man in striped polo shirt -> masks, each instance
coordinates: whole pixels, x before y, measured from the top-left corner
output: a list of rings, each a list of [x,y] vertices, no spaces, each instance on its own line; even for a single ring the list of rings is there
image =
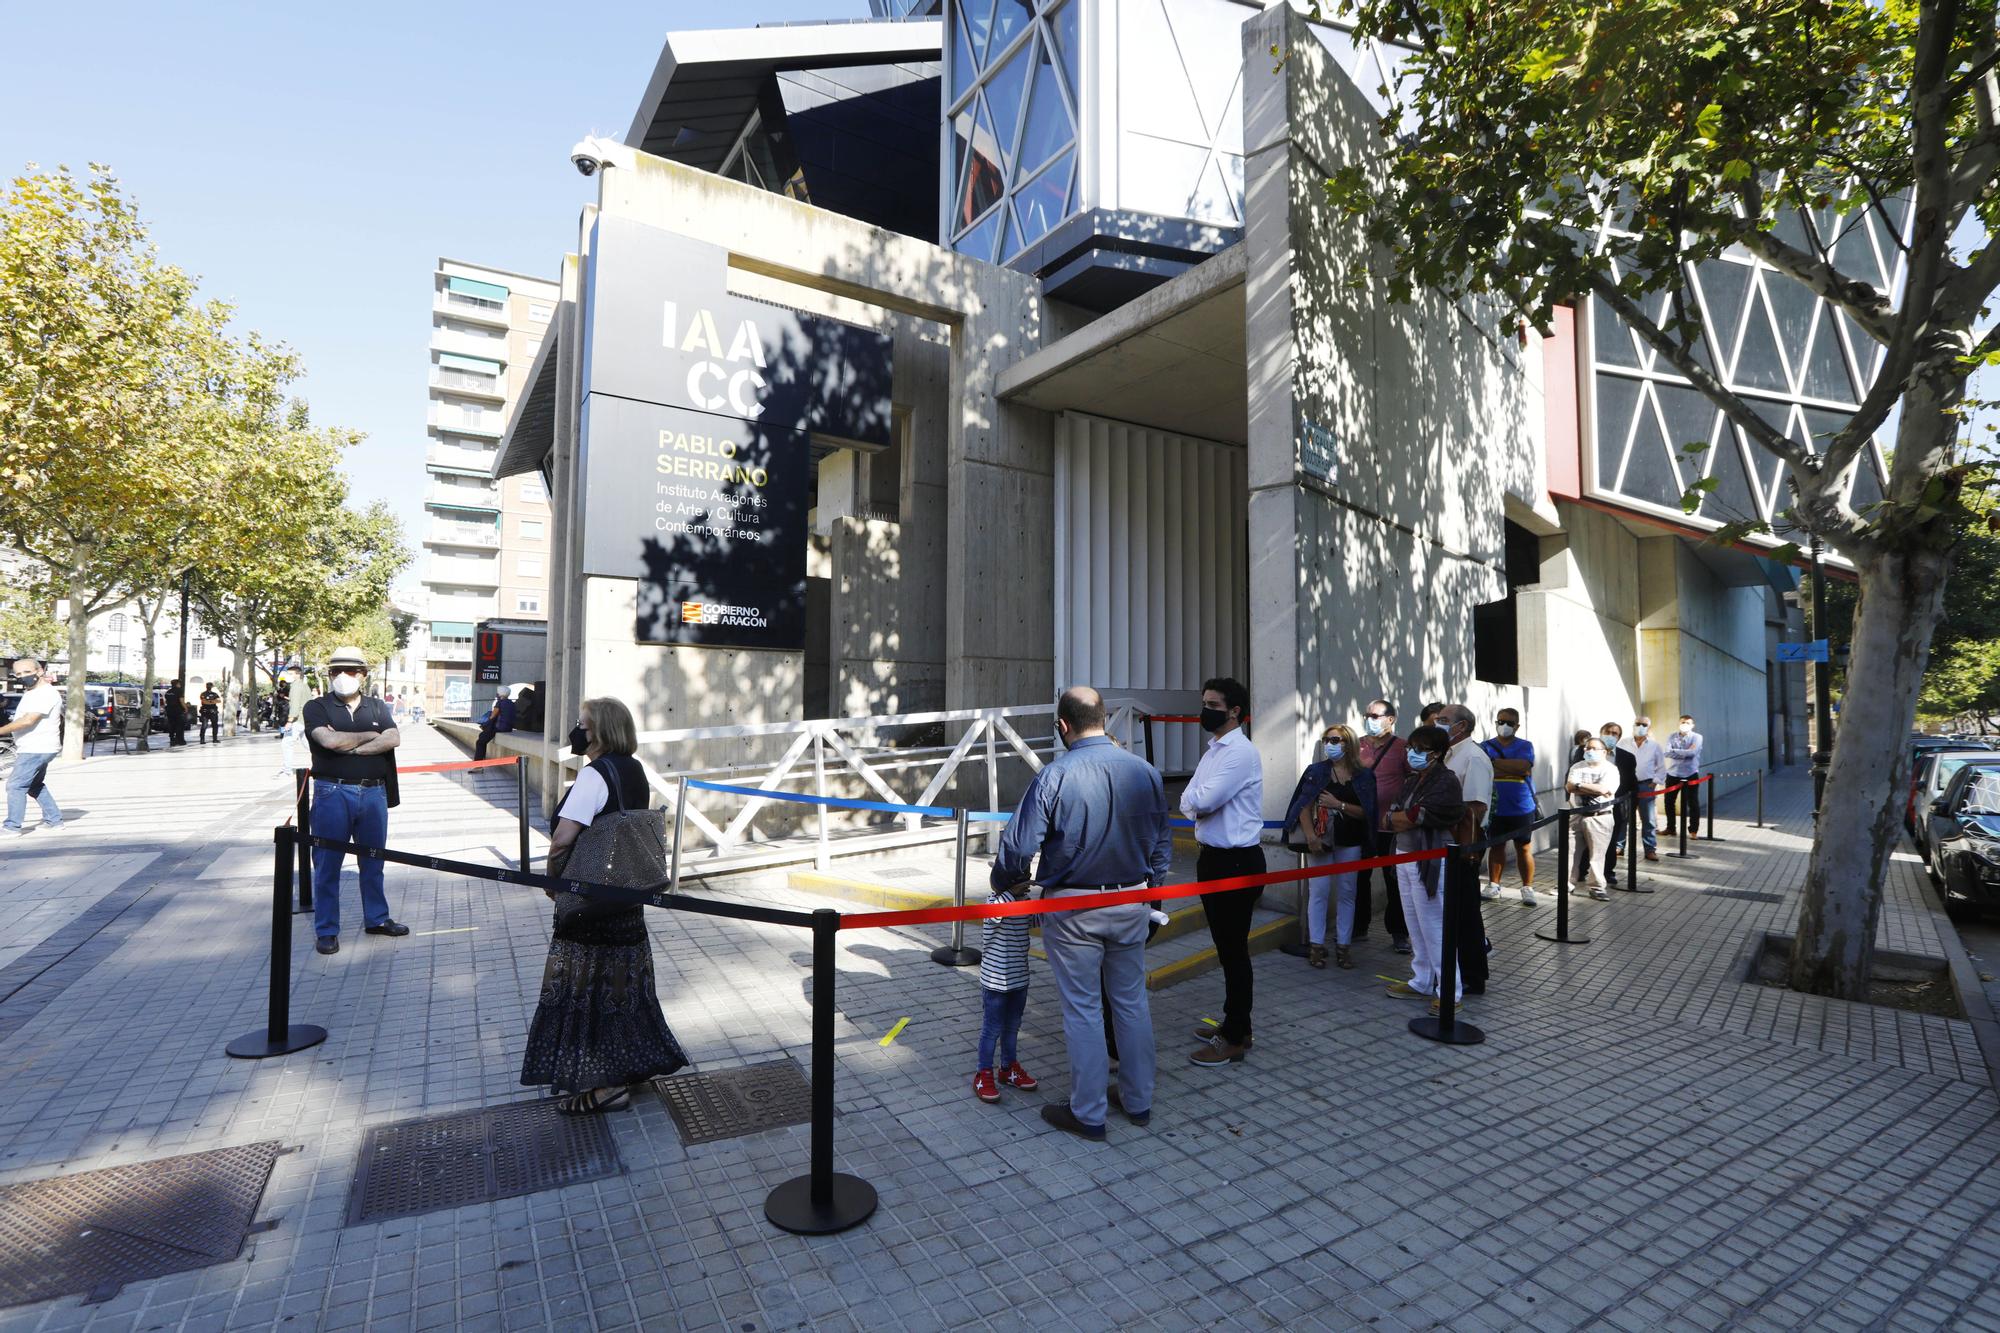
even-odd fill
[[[1031,882],[1050,900],[1165,883],[1171,864],[1171,835],[1161,777],[1151,765],[1115,745],[1104,733],[1106,713],[1100,694],[1086,685],[1065,690],[1057,706],[1057,730],[1067,750],[1035,776],[1002,837],[990,877],[994,888],[1019,893]],[[1111,1098],[1132,1124],[1147,1124],[1154,1090],[1155,1049],[1145,982],[1144,952],[1150,909],[1144,901],[1046,914],[1043,919],[1043,945],[1060,994],[1071,1077],[1070,1102],[1042,1107],[1042,1118],[1051,1126],[1090,1140],[1103,1140]],[[1108,1000],[1119,1052],[1118,1089],[1108,1096],[1109,1065],[1102,1010]]]

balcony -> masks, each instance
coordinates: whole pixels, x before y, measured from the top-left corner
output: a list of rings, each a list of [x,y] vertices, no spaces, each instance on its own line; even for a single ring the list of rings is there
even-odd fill
[[[500,565],[498,559],[471,559],[443,557],[434,554],[429,561],[423,581],[433,585],[447,585],[461,587],[498,588],[500,581]]]
[[[432,444],[426,452],[426,465],[435,468],[444,468],[473,473],[482,478],[489,477],[496,453],[494,449],[440,441]]]
[[[429,344],[432,351],[458,354],[503,362],[507,361],[507,339],[504,333],[496,331],[487,337],[468,330],[440,327],[434,327]]]
[[[471,640],[431,637],[426,660],[451,663],[463,662],[470,663],[473,657],[473,645]]]
[[[497,411],[467,412],[455,404],[444,404],[433,402],[427,411],[427,425],[433,429],[497,440],[504,432],[504,414]]]
[[[481,486],[448,483],[441,478],[434,478],[432,483],[425,491],[425,505],[480,510],[497,513],[500,506],[499,488],[495,485]]]
[[[466,547],[488,549],[498,549],[501,537],[496,526],[491,524],[472,524],[438,521],[433,523],[423,539],[423,544],[428,547]]]
[[[429,385],[432,389],[455,394],[478,397],[498,402],[504,401],[508,392],[504,376],[483,375],[454,368],[432,365],[429,376]]]
[[[434,293],[433,312],[437,315],[506,328],[510,325],[507,303],[486,300],[447,290]]]
[[[454,621],[474,626],[480,621],[495,618],[497,603],[493,595],[440,593],[433,591],[429,604],[429,611],[434,623],[440,621]],[[427,587],[432,582],[426,578]]]

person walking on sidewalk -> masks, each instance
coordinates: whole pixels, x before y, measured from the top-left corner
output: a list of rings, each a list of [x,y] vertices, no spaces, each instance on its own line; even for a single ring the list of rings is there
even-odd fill
[[[1458,779],[1445,762],[1448,739],[1443,728],[1433,726],[1416,728],[1408,740],[1408,758],[1413,777],[1388,816],[1396,853],[1431,851],[1448,846],[1465,813]],[[1386,993],[1397,998],[1437,998],[1441,993],[1442,938],[1447,871],[1443,860],[1434,858],[1395,865],[1412,947],[1412,977],[1389,985]],[[1464,977],[1456,977],[1454,1001],[1462,996]]]
[[[1357,762],[1357,743],[1350,728],[1336,724],[1323,731],[1317,756],[1305,769],[1295,789],[1284,820],[1284,834],[1288,848],[1304,851],[1309,866],[1328,866],[1357,861],[1373,854],[1373,832],[1377,817],[1374,776]],[[1315,877],[1307,882],[1308,965],[1324,969],[1328,963],[1325,942],[1327,907],[1331,898],[1336,904],[1334,963],[1341,969],[1353,968],[1351,952],[1356,902],[1356,873],[1351,872]]]
[[[982,949],[979,973],[982,1002],[982,1022],[978,1047],[978,1064],[973,1085],[974,1095],[983,1102],[996,1103],[1001,1100],[999,1087],[1003,1084],[1025,1091],[1035,1091],[1040,1083],[1018,1063],[1018,1036],[1025,1009],[1029,980],[1029,920],[1025,915],[988,918],[982,924]],[[995,889],[986,900],[991,904],[1017,901],[1011,890]]]
[[[0,728],[0,735],[16,735],[16,762],[7,780],[5,834],[24,837],[30,830],[24,826],[27,798],[34,794],[42,815],[41,830],[52,833],[64,828],[64,816],[46,783],[47,770],[61,750],[61,732],[64,701],[40,658],[21,657],[13,663],[14,683],[23,692],[10,722]]]
[[[358,647],[336,648],[329,662],[332,692],[306,702],[301,716],[310,747],[312,783],[312,836],[372,848],[386,848],[388,809],[396,803],[394,751],[401,738],[386,704],[361,694],[368,664]],[[313,870],[316,947],[319,954],[336,954],[339,946],[340,901],[339,880],[345,852],[324,848],[313,849]],[[377,858],[356,857],[366,934],[396,937],[409,935],[409,928],[391,919],[384,886],[384,863]]]
[[[1411,777],[1405,741],[1396,736],[1397,709],[1386,699],[1375,699],[1366,706],[1362,737],[1358,741],[1360,763],[1375,777],[1377,806],[1383,822],[1377,825],[1377,846],[1386,846],[1390,841],[1386,819],[1390,807],[1399,801]],[[1395,952],[1406,955],[1411,952],[1408,930],[1403,911],[1398,877],[1393,868],[1381,868],[1380,875],[1384,890],[1383,920]],[[1366,936],[1371,910],[1371,879],[1378,871],[1371,869],[1361,871],[1357,880],[1355,938]]]
[[[1220,677],[1204,682],[1199,723],[1212,737],[1182,795],[1182,815],[1194,821],[1198,845],[1196,880],[1207,881],[1264,873],[1267,868],[1262,847],[1262,774],[1260,757],[1242,728],[1249,706],[1248,688],[1232,678]],[[1243,1060],[1252,1043],[1253,974],[1248,938],[1262,885],[1203,894],[1201,900],[1225,984],[1224,1018],[1212,1041],[1206,1041],[1189,1055],[1193,1064],[1210,1069]]]
[[[1600,737],[1592,736],[1584,745],[1583,757],[1569,770],[1564,788],[1571,802],[1574,863],[1571,872],[1576,881],[1591,888],[1591,897],[1600,900],[1609,899],[1601,866],[1608,850],[1612,824],[1611,805],[1618,783],[1618,771],[1608,757],[1608,747]]]
[[[1104,732],[1106,713],[1100,693],[1087,686],[1072,686],[1058,699],[1057,729],[1066,751],[1035,775],[1003,834],[991,871],[991,887],[1016,893],[1031,882],[1040,886],[1043,898],[1060,900],[1112,890],[1163,886],[1171,867],[1171,834],[1161,777],[1153,766],[1115,745]],[[1091,1140],[1103,1140],[1108,1107],[1115,1104],[1134,1125],[1149,1122],[1155,1082],[1155,1048],[1147,994],[1144,952],[1150,910],[1145,901],[1048,913],[1043,918],[1043,946],[1060,997],[1071,1078],[1069,1103],[1042,1107],[1041,1116],[1052,1127]],[[1120,1056],[1116,1093],[1108,1096],[1109,1059],[1102,1028],[1102,1007],[1108,995]]]
[[[1473,740],[1477,717],[1463,703],[1451,703],[1437,714],[1437,724],[1445,728],[1450,745],[1445,763],[1459,780],[1464,813],[1452,839],[1459,847],[1467,847],[1480,841],[1493,798],[1494,772],[1491,759],[1481,745]],[[1489,973],[1488,960],[1490,945],[1484,927],[1479,898],[1468,892],[1454,902],[1447,896],[1446,911],[1456,913],[1454,936],[1457,959],[1457,978],[1465,993],[1484,994]],[[1478,852],[1454,853],[1476,861]],[[1477,880],[1476,864],[1467,877]]]
[[[1703,737],[1695,728],[1695,718],[1684,713],[1679,719],[1677,731],[1669,737],[1665,749],[1666,774],[1670,786],[1692,783],[1700,777]],[[1671,836],[1676,833],[1683,818],[1687,821],[1687,832],[1690,837],[1697,835],[1701,813],[1701,794],[1699,786],[1685,786],[1683,790],[1668,790],[1665,801],[1666,824],[1660,831]]]
[[[1520,716],[1514,708],[1503,708],[1496,713],[1496,736],[1481,743],[1493,769],[1493,808],[1488,818],[1489,836],[1508,839],[1494,844],[1489,853],[1489,880],[1481,896],[1488,900],[1499,899],[1509,841],[1514,846],[1520,880],[1519,901],[1533,908],[1538,902],[1534,887],[1533,825],[1539,813],[1533,784],[1536,755],[1534,744],[1518,735]]]
[[[1658,862],[1657,840],[1658,832],[1655,825],[1655,793],[1664,783],[1666,774],[1664,753],[1658,743],[1650,738],[1650,719],[1642,714],[1634,720],[1631,736],[1621,741],[1618,748],[1631,754],[1636,785],[1634,797],[1637,806],[1645,861]],[[1621,818],[1613,832],[1613,852],[1622,852],[1631,820],[1629,809]]]
[[[198,732],[198,743],[206,745],[212,734],[215,743],[219,744],[219,732],[221,697],[213,685],[213,681],[205,684],[199,697]]]

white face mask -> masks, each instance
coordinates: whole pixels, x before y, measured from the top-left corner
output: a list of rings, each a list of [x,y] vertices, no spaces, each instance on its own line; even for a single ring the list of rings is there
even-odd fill
[[[1603,763],[1605,759],[1605,753],[1601,748],[1591,747],[1586,750],[1585,756],[1588,763],[1595,765]]]
[[[348,698],[357,694],[361,687],[361,678],[356,675],[344,673],[332,677],[331,685],[334,693],[341,698]]]
[[[1690,722],[1680,724],[1679,731],[1683,734],[1692,734],[1694,730],[1694,724]]]
[[[1506,738],[1512,738],[1516,733],[1516,728],[1515,724],[1502,722],[1497,724],[1496,730],[1501,737]]]
[[[1382,735],[1387,725],[1387,718],[1369,717],[1365,719],[1365,729],[1368,735],[1375,736]]]
[[[1635,724],[1634,729],[1634,735],[1642,737],[1650,731],[1649,724]]]

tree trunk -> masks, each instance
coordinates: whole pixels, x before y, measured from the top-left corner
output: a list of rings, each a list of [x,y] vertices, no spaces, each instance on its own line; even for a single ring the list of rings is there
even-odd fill
[[[164,595],[149,611],[143,598],[135,599],[145,631],[143,684],[140,707],[148,720],[139,737],[137,748],[142,751],[150,750],[150,707],[157,669],[155,641],[157,622],[165,603]]]
[[[65,583],[69,604],[68,641],[69,673],[65,683],[65,731],[62,747],[62,758],[74,763],[83,759],[88,713],[87,690],[89,642],[89,616],[84,608],[90,603],[81,572],[82,560],[76,560]]]
[[[242,660],[247,666],[247,688],[245,696],[247,717],[250,730],[254,733],[260,731],[257,684],[257,662],[258,646],[257,635],[247,621],[238,640],[248,646]]]
[[[1799,918],[1788,980],[1793,989],[1848,999],[1866,998],[1882,892],[1902,806],[1895,798],[1907,783],[1908,754],[1905,740],[1914,720],[1932,629],[1938,616],[1950,558],[1945,553],[1921,547],[1876,555],[1860,565],[1861,588],[1845,692]]]

